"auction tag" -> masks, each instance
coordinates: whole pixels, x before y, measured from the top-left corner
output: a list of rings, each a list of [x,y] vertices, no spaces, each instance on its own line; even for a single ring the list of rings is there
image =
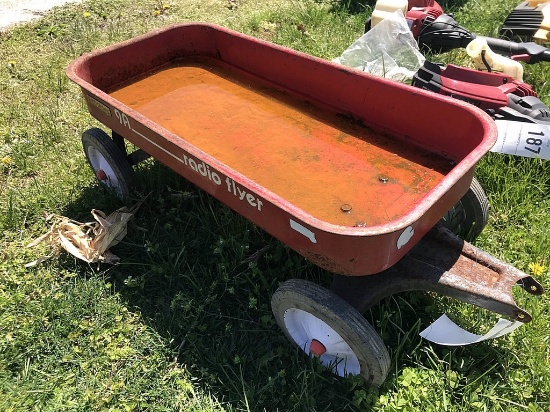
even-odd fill
[[[550,126],[532,123],[502,120],[496,120],[498,131],[498,136],[497,141],[490,151],[495,152],[526,157],[535,157],[543,159],[550,159]]]

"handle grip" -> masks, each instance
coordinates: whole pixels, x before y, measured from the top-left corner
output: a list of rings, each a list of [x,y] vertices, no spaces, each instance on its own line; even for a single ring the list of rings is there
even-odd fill
[[[511,56],[518,56],[525,55],[529,57],[525,62],[530,64],[542,61],[550,62],[550,50],[545,47],[534,42],[526,42],[520,43],[487,37],[477,36],[486,40],[488,45],[493,51]]]

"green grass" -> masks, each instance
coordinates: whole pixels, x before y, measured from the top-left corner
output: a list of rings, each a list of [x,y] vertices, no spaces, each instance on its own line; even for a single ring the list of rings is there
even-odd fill
[[[13,411],[111,410],[116,411],[237,410],[266,411],[541,411],[550,410],[550,361],[548,295],[536,298],[517,293],[518,304],[532,313],[535,320],[503,338],[467,347],[445,348],[422,340],[417,333],[443,312],[480,332],[497,318],[471,306],[431,294],[409,293],[388,298],[365,313],[384,339],[393,358],[389,377],[380,389],[365,388],[360,378],[337,379],[290,345],[273,319],[269,300],[280,282],[296,276],[327,284],[332,276],[307,262],[300,256],[171,171],[150,159],[136,171],[148,196],[123,242],[113,250],[122,260],[118,266],[88,265],[63,253],[32,269],[23,266],[47,251],[44,246],[29,250],[24,246],[48,229],[46,215],[54,213],[89,222],[92,207],[109,213],[123,204],[98,186],[87,166],[80,145],[80,133],[91,126],[101,126],[89,116],[76,86],[68,81],[63,71],[70,61],[84,53],[171,23],[191,20],[210,21],[327,59],[336,57],[361,34],[372,7],[357,1],[286,0],[270,1],[181,0],[162,3],[154,0],[97,0],[55,9],[40,20],[0,34],[0,159],[0,305],[0,410]],[[480,163],[476,173],[491,201],[491,219],[476,245],[527,272],[530,262],[550,266],[550,162],[489,153]],[[496,35],[501,22],[517,2],[469,1],[442,3],[465,26],[479,34]],[[548,62],[526,67],[527,80],[548,104]],[[442,61],[467,62],[462,50],[435,57]],[[547,269],[537,280],[547,285],[550,277]]]

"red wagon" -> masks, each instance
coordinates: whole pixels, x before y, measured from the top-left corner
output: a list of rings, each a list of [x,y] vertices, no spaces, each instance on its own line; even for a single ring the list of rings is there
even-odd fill
[[[458,219],[460,226],[480,232],[487,212],[482,190],[473,177],[476,164],[495,142],[497,130],[489,117],[470,105],[404,85],[391,82],[214,25],[198,23],[169,26],[80,57],[67,68],[67,75],[81,87],[90,113],[113,132],[111,137],[99,129],[86,130],[82,137],[85,154],[98,179],[121,196],[127,195],[134,183],[132,166],[151,155],[303,255],[306,259],[335,274],[332,291],[302,280],[287,280],[272,298],[273,313],[289,339],[341,375],[362,374],[370,384],[381,384],[387,373],[390,358],[382,341],[361,314],[369,305],[392,293],[414,289],[434,290],[527,322],[531,316],[516,306],[509,290],[516,282],[532,293],[542,293],[542,288],[529,276],[479,250],[452,234],[440,221]],[[140,149],[126,153],[125,138]]]

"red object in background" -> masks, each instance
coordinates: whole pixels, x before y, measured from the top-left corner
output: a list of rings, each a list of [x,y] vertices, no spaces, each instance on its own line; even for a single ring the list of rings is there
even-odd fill
[[[450,64],[445,67],[426,61],[413,78],[413,84],[417,87],[466,101],[484,110],[491,110],[496,111],[509,105],[508,94],[514,94],[520,97],[538,96],[529,84],[516,80],[512,77],[499,72],[486,72]]]
[[[443,10],[439,4],[434,0],[410,0],[408,3],[408,10],[406,14],[406,18],[410,27],[412,33],[415,38],[418,38],[426,20],[427,17],[432,21],[443,14]]]

